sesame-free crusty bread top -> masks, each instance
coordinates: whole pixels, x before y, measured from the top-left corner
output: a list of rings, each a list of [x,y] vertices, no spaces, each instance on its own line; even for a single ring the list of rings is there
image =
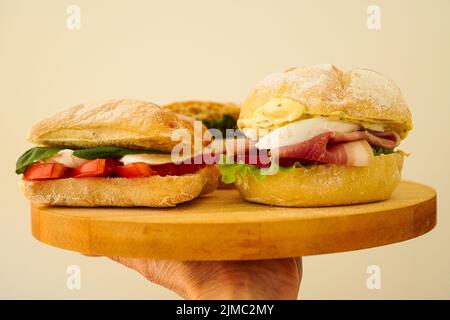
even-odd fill
[[[355,69],[344,72],[329,64],[298,68],[291,68],[283,72],[271,74],[255,87],[243,104],[238,122],[238,128],[243,129],[251,127],[258,109],[264,106],[272,98],[287,98],[297,101],[305,107],[305,116],[335,116],[339,119],[377,124],[382,124],[395,131],[403,138],[412,127],[412,117],[406,102],[399,88],[393,81],[374,71],[366,69]]]
[[[29,141],[36,144],[50,146],[62,146],[70,148],[86,148],[98,146],[115,146],[139,149],[154,149],[162,151],[171,151],[173,147],[181,141],[181,134],[178,139],[171,139],[172,134],[179,129],[184,129],[191,134],[191,143],[194,138],[194,124],[179,117],[169,110],[152,103],[138,100],[127,99],[111,100],[96,104],[81,104],[47,118],[35,124],[29,132]]]

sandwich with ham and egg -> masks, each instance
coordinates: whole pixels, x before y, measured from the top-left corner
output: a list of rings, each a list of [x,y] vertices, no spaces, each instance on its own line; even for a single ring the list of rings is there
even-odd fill
[[[195,135],[193,123],[179,117],[171,111],[151,103],[135,100],[114,100],[94,105],[79,105],[43,120],[34,125],[29,134],[29,141],[38,145],[25,152],[16,163],[16,174],[22,174],[21,187],[24,193],[32,202],[50,205],[95,207],[100,206],[133,206],[170,207],[193,199],[216,188],[219,174],[215,166],[196,161],[191,161],[196,154],[193,141]],[[173,148],[181,145],[187,152],[173,155]],[[209,142],[201,140],[202,147]],[[176,129],[185,134],[175,134]]]
[[[238,126],[246,134],[245,155],[236,158],[236,154],[228,155],[220,166],[223,181],[235,184],[242,197],[247,201],[280,206],[312,207],[341,205],[371,202],[388,199],[400,181],[404,155],[397,147],[412,128],[411,114],[401,92],[394,82],[371,70],[357,69],[344,72],[331,65],[318,65],[304,68],[293,68],[269,76],[256,86],[242,106]],[[257,157],[252,157],[248,155],[256,151]]]

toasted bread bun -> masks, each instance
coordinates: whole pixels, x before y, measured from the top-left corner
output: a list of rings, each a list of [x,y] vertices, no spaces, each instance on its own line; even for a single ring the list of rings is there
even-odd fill
[[[399,88],[395,83],[377,72],[365,69],[355,69],[344,72],[332,65],[318,65],[304,68],[292,68],[282,72],[270,75],[261,82],[251,93],[242,106],[238,125],[239,129],[254,128],[256,112],[270,100],[276,98],[288,98],[299,102],[305,110],[296,115],[300,118],[288,120],[294,121],[303,117],[322,116],[327,116],[342,120],[357,122],[365,125],[382,124],[385,128],[396,131],[403,139],[412,127],[412,121],[411,114]]]
[[[298,168],[291,171],[279,172],[275,175],[267,176],[262,181],[257,181],[250,175],[239,178],[235,185],[241,195],[246,201],[285,207],[308,207],[344,205],[371,202],[388,199],[400,181],[403,162],[403,154],[399,153],[376,156],[368,167],[359,167],[340,165],[317,165],[306,168]]]
[[[160,107],[152,103],[136,100],[122,99],[124,100],[111,100],[103,103],[91,105],[80,104],[65,111],[60,112],[35,124],[29,132],[29,141],[35,144],[53,146],[62,146],[70,148],[85,148],[110,145],[140,149],[154,149],[162,151],[169,151],[180,142],[181,138],[172,140],[171,135],[178,129],[186,129],[190,134],[193,143],[194,135],[194,128],[192,123],[180,118],[169,110]]]
[[[205,121],[221,120],[226,114],[237,120],[239,116],[240,110],[240,105],[233,103],[223,103],[207,101],[183,101],[179,102],[175,102],[162,106],[176,113],[185,115],[193,118],[198,120]]]
[[[154,176],[143,178],[74,178],[38,181],[31,181],[21,180],[21,188],[26,197],[32,202],[49,205],[92,207],[104,206],[125,207],[139,206],[156,207],[172,207],[180,203],[192,200],[201,194],[212,192],[216,188],[219,174],[214,166],[208,166],[193,174],[188,174],[180,176]]]

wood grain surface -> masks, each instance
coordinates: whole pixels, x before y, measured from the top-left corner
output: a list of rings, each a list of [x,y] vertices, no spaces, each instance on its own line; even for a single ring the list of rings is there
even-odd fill
[[[163,259],[190,260],[238,260],[292,257],[347,251],[380,246],[414,238],[431,230],[436,225],[436,193],[432,188],[418,183],[402,181],[390,200],[370,204],[320,208],[280,208],[243,202],[236,190],[219,190],[209,195],[171,209],[139,208],[74,208],[31,205],[32,233],[36,239],[53,246],[92,255],[141,257]]]

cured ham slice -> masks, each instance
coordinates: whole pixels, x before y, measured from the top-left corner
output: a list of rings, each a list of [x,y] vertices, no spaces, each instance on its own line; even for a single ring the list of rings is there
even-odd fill
[[[331,143],[348,142],[362,140],[366,140],[371,146],[375,146],[385,148],[392,149],[399,145],[400,141],[400,136],[396,133],[392,131],[380,132],[358,131],[346,133],[333,132],[330,138],[329,142]]]
[[[216,140],[205,150],[204,159],[213,159],[214,163],[218,163],[221,155],[224,154],[228,156],[233,158],[236,163],[242,162],[251,164],[260,165],[270,165],[270,161],[267,150],[259,150],[255,147],[256,141],[246,138],[241,137],[237,138],[229,138],[221,140]]]
[[[398,134],[394,132],[355,131],[346,133],[329,131],[318,135],[310,139],[296,144],[286,145],[276,149],[271,149],[269,153],[264,150],[260,150],[255,147],[256,141],[248,139],[239,139],[225,140],[220,142],[227,151],[227,155],[233,155],[236,162],[243,162],[261,167],[266,166],[270,166],[271,156],[278,157],[279,164],[283,166],[290,166],[297,162],[304,164],[337,164],[357,166],[367,166],[374,156],[371,146],[393,149],[400,143],[400,138]],[[216,161],[218,160],[218,153],[215,153]]]
[[[334,132],[327,132],[308,140],[298,144],[282,147],[278,149],[271,150],[271,154],[278,156],[279,159],[302,159],[312,161],[316,161],[321,163],[360,166],[367,166],[373,157],[373,153],[369,143],[365,140],[360,139],[355,141],[346,142],[330,143],[330,141],[335,134]],[[342,135],[339,139],[343,140]]]

